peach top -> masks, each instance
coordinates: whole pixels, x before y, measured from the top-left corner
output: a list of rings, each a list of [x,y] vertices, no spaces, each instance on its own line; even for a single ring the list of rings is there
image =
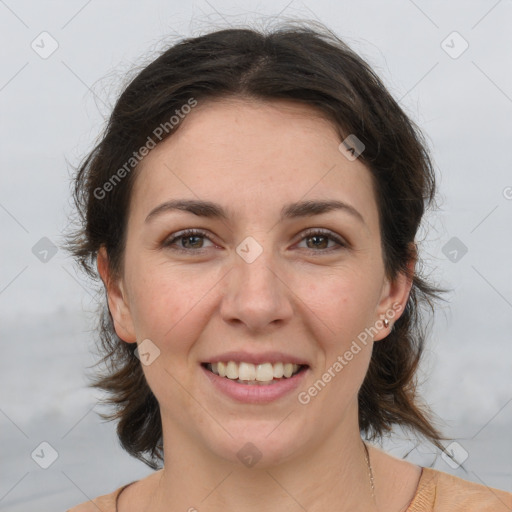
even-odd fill
[[[416,492],[406,512],[512,512],[512,493],[488,487],[478,483],[471,482],[444,472],[423,466],[421,475]],[[135,482],[133,482],[119,488],[112,493],[100,496],[91,501],[86,502],[70,509],[66,512],[112,512],[117,512],[117,498],[124,489]]]

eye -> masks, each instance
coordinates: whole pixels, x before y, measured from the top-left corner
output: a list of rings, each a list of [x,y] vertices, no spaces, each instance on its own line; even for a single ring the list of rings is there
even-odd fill
[[[311,240],[312,244],[308,244],[308,249],[312,252],[329,252],[337,249],[340,247],[347,247],[347,243],[346,243],[339,237],[331,232],[330,231],[316,228],[312,228],[306,232],[301,240],[301,242]],[[338,247],[332,247],[328,248],[329,241],[334,241]]]
[[[194,250],[196,252],[200,252],[200,250],[205,248],[202,246],[201,239],[204,238],[211,241],[204,231],[196,229],[188,229],[177,233],[173,236],[165,240],[162,244],[163,247],[170,248],[174,250],[185,252],[190,252],[190,250]],[[182,243],[182,247],[172,247],[177,240]]]

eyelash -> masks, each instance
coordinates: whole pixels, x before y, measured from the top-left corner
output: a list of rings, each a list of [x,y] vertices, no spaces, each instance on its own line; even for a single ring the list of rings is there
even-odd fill
[[[197,229],[187,229],[165,240],[162,244],[162,246],[178,252],[187,253],[195,252],[200,254],[207,248],[193,249],[186,249],[172,246],[175,241],[192,236],[201,236],[213,242],[204,231]],[[324,253],[341,248],[346,248],[349,246],[343,240],[329,231],[316,228],[311,228],[305,232],[299,242],[301,242],[305,239],[310,238],[316,235],[319,235],[335,242],[340,246],[338,248],[334,247],[327,249],[315,250],[317,249],[307,249],[305,250],[311,253]]]

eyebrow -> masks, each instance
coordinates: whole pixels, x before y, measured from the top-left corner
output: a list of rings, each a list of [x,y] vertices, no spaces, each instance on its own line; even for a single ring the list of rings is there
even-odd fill
[[[343,211],[351,215],[364,224],[365,221],[361,213],[352,206],[344,202],[337,200],[310,200],[287,204],[281,209],[280,221],[288,219],[307,217],[323,214],[332,211]],[[227,211],[219,204],[208,201],[198,200],[171,200],[161,204],[153,209],[148,215],[145,220],[146,223],[153,218],[166,212],[175,211],[184,211],[192,213],[197,216],[209,218],[215,218],[227,221],[229,218]]]

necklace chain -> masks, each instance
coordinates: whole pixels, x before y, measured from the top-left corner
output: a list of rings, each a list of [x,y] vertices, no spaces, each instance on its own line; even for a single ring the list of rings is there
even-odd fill
[[[363,444],[365,449],[365,457],[368,470],[369,479],[371,487],[373,500],[374,499],[375,501],[375,492],[374,477],[372,468],[369,456],[369,452],[367,446],[367,445],[363,440]]]

